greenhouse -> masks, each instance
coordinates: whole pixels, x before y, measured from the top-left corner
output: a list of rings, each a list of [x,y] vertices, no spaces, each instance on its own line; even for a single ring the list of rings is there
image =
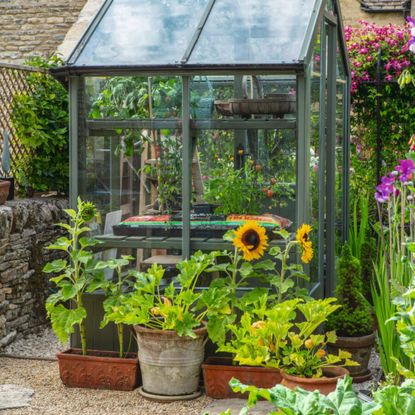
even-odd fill
[[[315,230],[317,256],[310,269],[314,286],[323,294],[332,290],[335,252],[343,240],[347,226],[348,104],[349,74],[341,21],[334,2],[303,0],[277,2],[186,0],[160,1],[107,0],[65,64],[54,75],[69,79],[71,124],[70,199],[73,207],[79,195],[98,204],[103,221],[97,230],[107,247],[167,249],[171,253],[188,257],[192,251],[227,248],[220,232],[247,215],[266,215],[266,220],[291,230],[304,223],[311,223]],[[302,10],[302,17],[298,20],[298,10]]]

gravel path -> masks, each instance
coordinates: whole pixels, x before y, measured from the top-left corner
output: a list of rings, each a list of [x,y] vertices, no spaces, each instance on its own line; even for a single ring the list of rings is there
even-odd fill
[[[33,388],[35,392],[32,402],[31,407],[1,411],[1,415],[159,415],[163,414],[182,415],[200,415],[201,411],[213,400],[203,397],[195,400],[165,404],[148,401],[141,397],[136,390],[131,392],[124,392],[67,388],[62,385],[59,376],[57,362],[0,358],[0,383],[6,384],[10,383]]]
[[[36,334],[32,334],[24,338],[18,340],[12,343],[5,348],[4,353],[16,356],[34,357],[51,358],[55,359],[56,352],[62,351],[69,348],[69,344],[62,345],[50,327],[45,327],[43,330]]]

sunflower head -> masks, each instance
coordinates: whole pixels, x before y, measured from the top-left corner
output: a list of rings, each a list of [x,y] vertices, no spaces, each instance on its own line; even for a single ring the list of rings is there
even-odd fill
[[[261,258],[263,256],[268,245],[268,239],[265,228],[261,227],[257,222],[253,221],[247,221],[235,231],[235,236],[233,240],[233,243],[236,248],[242,252],[243,257],[246,261],[250,261]]]
[[[307,264],[312,260],[313,256],[313,252],[312,243],[309,238],[309,234],[312,230],[311,226],[307,224],[303,224],[296,232],[296,240],[300,246],[302,255],[301,258],[302,262]]]

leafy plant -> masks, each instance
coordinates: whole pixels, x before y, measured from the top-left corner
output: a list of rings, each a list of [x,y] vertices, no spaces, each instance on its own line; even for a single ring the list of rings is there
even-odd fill
[[[307,261],[312,253],[311,241],[301,242],[301,238],[290,240],[290,234],[284,230],[274,231],[284,242],[284,249],[278,246],[269,249],[268,253],[273,259],[258,260],[265,254],[267,247],[267,238],[265,229],[254,222],[249,221],[235,231],[230,231],[224,236],[225,240],[232,242],[235,247],[234,252],[226,251],[217,256],[223,261],[209,268],[208,272],[220,272],[222,277],[214,279],[201,298],[199,307],[208,307],[208,333],[211,340],[218,345],[223,345],[229,330],[229,325],[237,321],[237,316],[245,312],[257,312],[258,308],[298,296],[307,297],[307,291],[299,289],[294,283],[297,278],[308,279],[301,264],[290,263],[290,253],[298,246],[303,255],[307,251]],[[268,293],[269,289],[265,287],[258,287],[240,297],[238,291],[251,280],[263,281],[271,287],[272,293]],[[301,232],[302,237],[308,239],[308,232]],[[251,240],[257,244],[251,244]],[[258,259],[257,263],[252,261]]]
[[[75,326],[79,327],[82,351],[83,356],[87,354],[86,331],[84,321],[88,315],[83,303],[83,296],[85,292],[93,292],[98,284],[104,278],[102,271],[96,268],[96,262],[90,248],[98,244],[97,240],[84,236],[91,230],[86,224],[96,217],[96,210],[93,204],[78,199],[77,211],[70,209],[65,210],[70,220],[70,225],[63,223],[58,224],[67,231],[69,237],[61,237],[47,249],[63,251],[68,259],[57,259],[46,265],[43,270],[45,273],[60,274],[50,279],[56,286],[57,291],[49,296],[46,303],[47,314],[52,323],[52,328],[60,340],[64,343],[70,334],[74,333]]]
[[[363,284],[361,276],[361,272],[360,261],[352,255],[349,245],[345,243],[342,249],[342,253],[338,265],[338,283],[335,290],[335,295],[342,307],[329,316],[327,321],[326,328],[330,330],[335,330],[339,336],[355,337],[367,335],[373,332],[373,320],[370,307],[367,301],[363,295]]]
[[[207,311],[196,311],[196,304],[202,294],[195,291],[198,278],[208,267],[212,266],[216,256],[215,252],[204,254],[199,251],[190,258],[179,263],[177,267],[179,273],[176,279],[176,285],[173,281],[161,295],[160,284],[165,272],[164,268],[156,264],[151,267],[147,273],[140,273],[136,275],[137,280],[134,285],[133,290],[130,294],[121,298],[119,304],[107,313],[107,319],[117,324],[140,325],[153,329],[170,330],[176,331],[179,336],[197,337],[193,330],[203,324]]]
[[[58,67],[62,62],[58,57],[54,56],[47,60],[39,57],[28,60],[26,64],[39,68],[41,72],[31,72],[26,79],[31,92],[23,92],[14,96],[13,100],[11,118],[18,137],[23,146],[28,150],[28,154],[23,155],[16,164],[16,179],[23,190],[46,191],[52,190],[67,194],[69,181],[69,144],[68,125],[69,121],[68,110],[68,94],[64,87],[48,73],[48,69]]]
[[[133,257],[124,255],[120,258],[116,258],[105,261],[100,261],[96,264],[95,269],[104,271],[108,269],[116,271],[116,281],[105,279],[91,282],[90,290],[103,289],[105,292],[105,299],[103,303],[104,315],[103,319],[100,325],[101,329],[105,327],[108,323],[112,322],[116,325],[119,347],[119,357],[123,357],[124,353],[123,347],[124,345],[124,324],[118,323],[113,318],[113,314],[121,304],[126,295],[125,290],[131,288],[133,284],[133,280],[137,275],[136,271],[130,270],[124,274],[122,272],[122,268],[129,265],[130,261],[134,259]]]
[[[350,248],[352,255],[362,262],[362,252],[364,248],[364,245],[367,239],[369,228],[369,199],[367,195],[360,194],[354,202],[353,206],[352,217],[352,221],[349,232],[349,240]]]
[[[258,388],[254,386],[244,385],[234,378],[230,382],[230,386],[234,392],[249,393],[247,404],[240,412],[239,415],[248,415],[249,411],[254,407],[259,399],[264,399],[275,406],[276,411],[268,414],[305,415],[372,415],[380,406],[374,402],[361,402],[357,395],[352,388],[352,380],[348,375],[344,378],[339,380],[335,391],[326,396],[317,391],[310,392],[299,388],[293,391],[281,385],[277,385],[269,389]],[[220,415],[230,415],[230,410]]]
[[[282,364],[281,368],[289,374],[302,377],[311,378],[318,378],[323,376],[323,368],[335,366],[355,366],[359,364],[351,360],[351,354],[345,351],[339,350],[338,355],[328,354],[325,350],[326,343],[335,343],[336,339],[336,335],[334,331],[328,332],[324,334],[315,334],[318,327],[327,321],[327,318],[341,306],[333,304],[337,300],[334,298],[327,298],[322,300],[315,300],[298,304],[297,307],[303,317],[303,321],[294,323],[292,330],[288,332],[289,343],[284,347]]]
[[[397,385],[388,385],[374,392],[374,401],[378,404],[378,408],[371,413],[374,415],[407,415],[415,413],[415,381],[412,379],[408,379],[399,386]]]

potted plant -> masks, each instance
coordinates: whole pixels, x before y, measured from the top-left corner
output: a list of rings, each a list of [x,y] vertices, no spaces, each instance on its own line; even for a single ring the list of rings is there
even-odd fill
[[[363,294],[363,285],[361,273],[360,261],[352,255],[349,245],[345,242],[338,264],[338,283],[335,292],[337,298],[342,307],[329,316],[326,325],[327,329],[331,330],[335,330],[338,335],[336,342],[329,344],[329,350],[334,352],[341,348],[351,353],[353,359],[359,363],[359,366],[354,366],[349,368],[350,373],[355,382],[361,382],[369,379],[371,375],[368,365],[372,348],[375,342],[375,335],[373,332],[373,319],[370,306]]]
[[[297,231],[295,239],[291,240],[291,234],[284,230],[275,232],[283,242],[284,248],[276,246],[268,250],[268,254],[273,258],[254,262],[262,257],[267,250],[268,240],[265,229],[254,222],[248,221],[236,230],[228,232],[223,238],[232,242],[235,247],[234,253],[224,252],[225,262],[211,267],[208,271],[221,271],[222,278],[215,278],[201,300],[201,305],[208,308],[208,336],[218,347],[218,351],[231,353],[230,357],[210,357],[202,366],[204,374],[205,389],[208,396],[218,399],[236,397],[228,385],[231,378],[236,377],[246,383],[254,384],[259,387],[269,387],[281,381],[278,365],[264,356],[256,355],[262,351],[255,346],[259,341],[278,343],[278,339],[269,340],[265,339],[259,340],[258,335],[245,323],[250,319],[263,320],[264,316],[279,309],[279,305],[285,300],[306,296],[306,291],[297,288],[293,280],[297,277],[307,279],[301,264],[290,263],[289,257],[294,248],[300,247],[302,262],[307,263],[311,260],[313,252],[311,241],[307,238],[312,228],[308,225],[304,225]],[[248,279],[261,280],[271,287],[273,294],[268,295],[269,288],[257,288],[240,296],[239,289],[247,284]],[[289,312],[286,317],[293,316]],[[277,308],[271,308],[275,303]]]
[[[207,330],[204,321],[207,311],[197,310],[196,305],[202,294],[195,291],[196,284],[199,277],[207,268],[213,265],[216,253],[205,254],[198,252],[189,259],[182,261],[177,265],[178,273],[176,280],[177,285],[173,282],[161,292],[160,286],[164,273],[164,269],[155,263],[146,273],[140,273],[131,293],[122,300],[120,305],[113,307],[113,313],[108,315],[113,322],[134,325],[136,332],[139,352],[138,354],[143,386],[140,390],[141,395],[151,399],[166,400],[190,399],[201,395],[198,391],[200,371],[200,366],[203,360],[205,340]]]
[[[96,351],[87,349],[87,337],[85,323],[87,312],[84,306],[84,294],[93,292],[99,287],[105,284],[102,266],[98,267],[90,248],[98,244],[97,240],[84,236],[90,229],[87,225],[96,215],[95,206],[91,203],[82,201],[78,198],[77,211],[68,208],[66,212],[70,219],[70,224],[58,224],[68,231],[68,237],[61,237],[52,245],[47,248],[65,252],[66,259],[59,259],[47,264],[44,268],[45,273],[59,274],[49,280],[56,285],[56,292],[49,296],[46,303],[47,316],[51,319],[53,331],[64,344],[77,327],[79,331],[81,342],[81,349],[70,349],[62,353],[57,354],[61,379],[66,386],[105,389],[132,390],[136,385],[137,363],[137,358],[123,358],[117,357],[117,353]]]
[[[295,322],[287,334],[287,343],[283,348],[283,358],[280,367],[283,380],[281,384],[291,389],[298,387],[310,391],[319,390],[322,394],[327,394],[335,390],[337,381],[350,372],[342,366],[357,366],[357,362],[351,360],[351,355],[348,351],[339,350],[337,355],[327,353],[325,349],[327,343],[334,343],[337,339],[334,331],[319,334],[315,334],[321,325],[326,322],[328,316],[341,306],[333,304],[336,300],[335,298],[325,298],[327,299],[309,301],[297,305],[297,309],[301,312],[302,318],[299,322]]]

